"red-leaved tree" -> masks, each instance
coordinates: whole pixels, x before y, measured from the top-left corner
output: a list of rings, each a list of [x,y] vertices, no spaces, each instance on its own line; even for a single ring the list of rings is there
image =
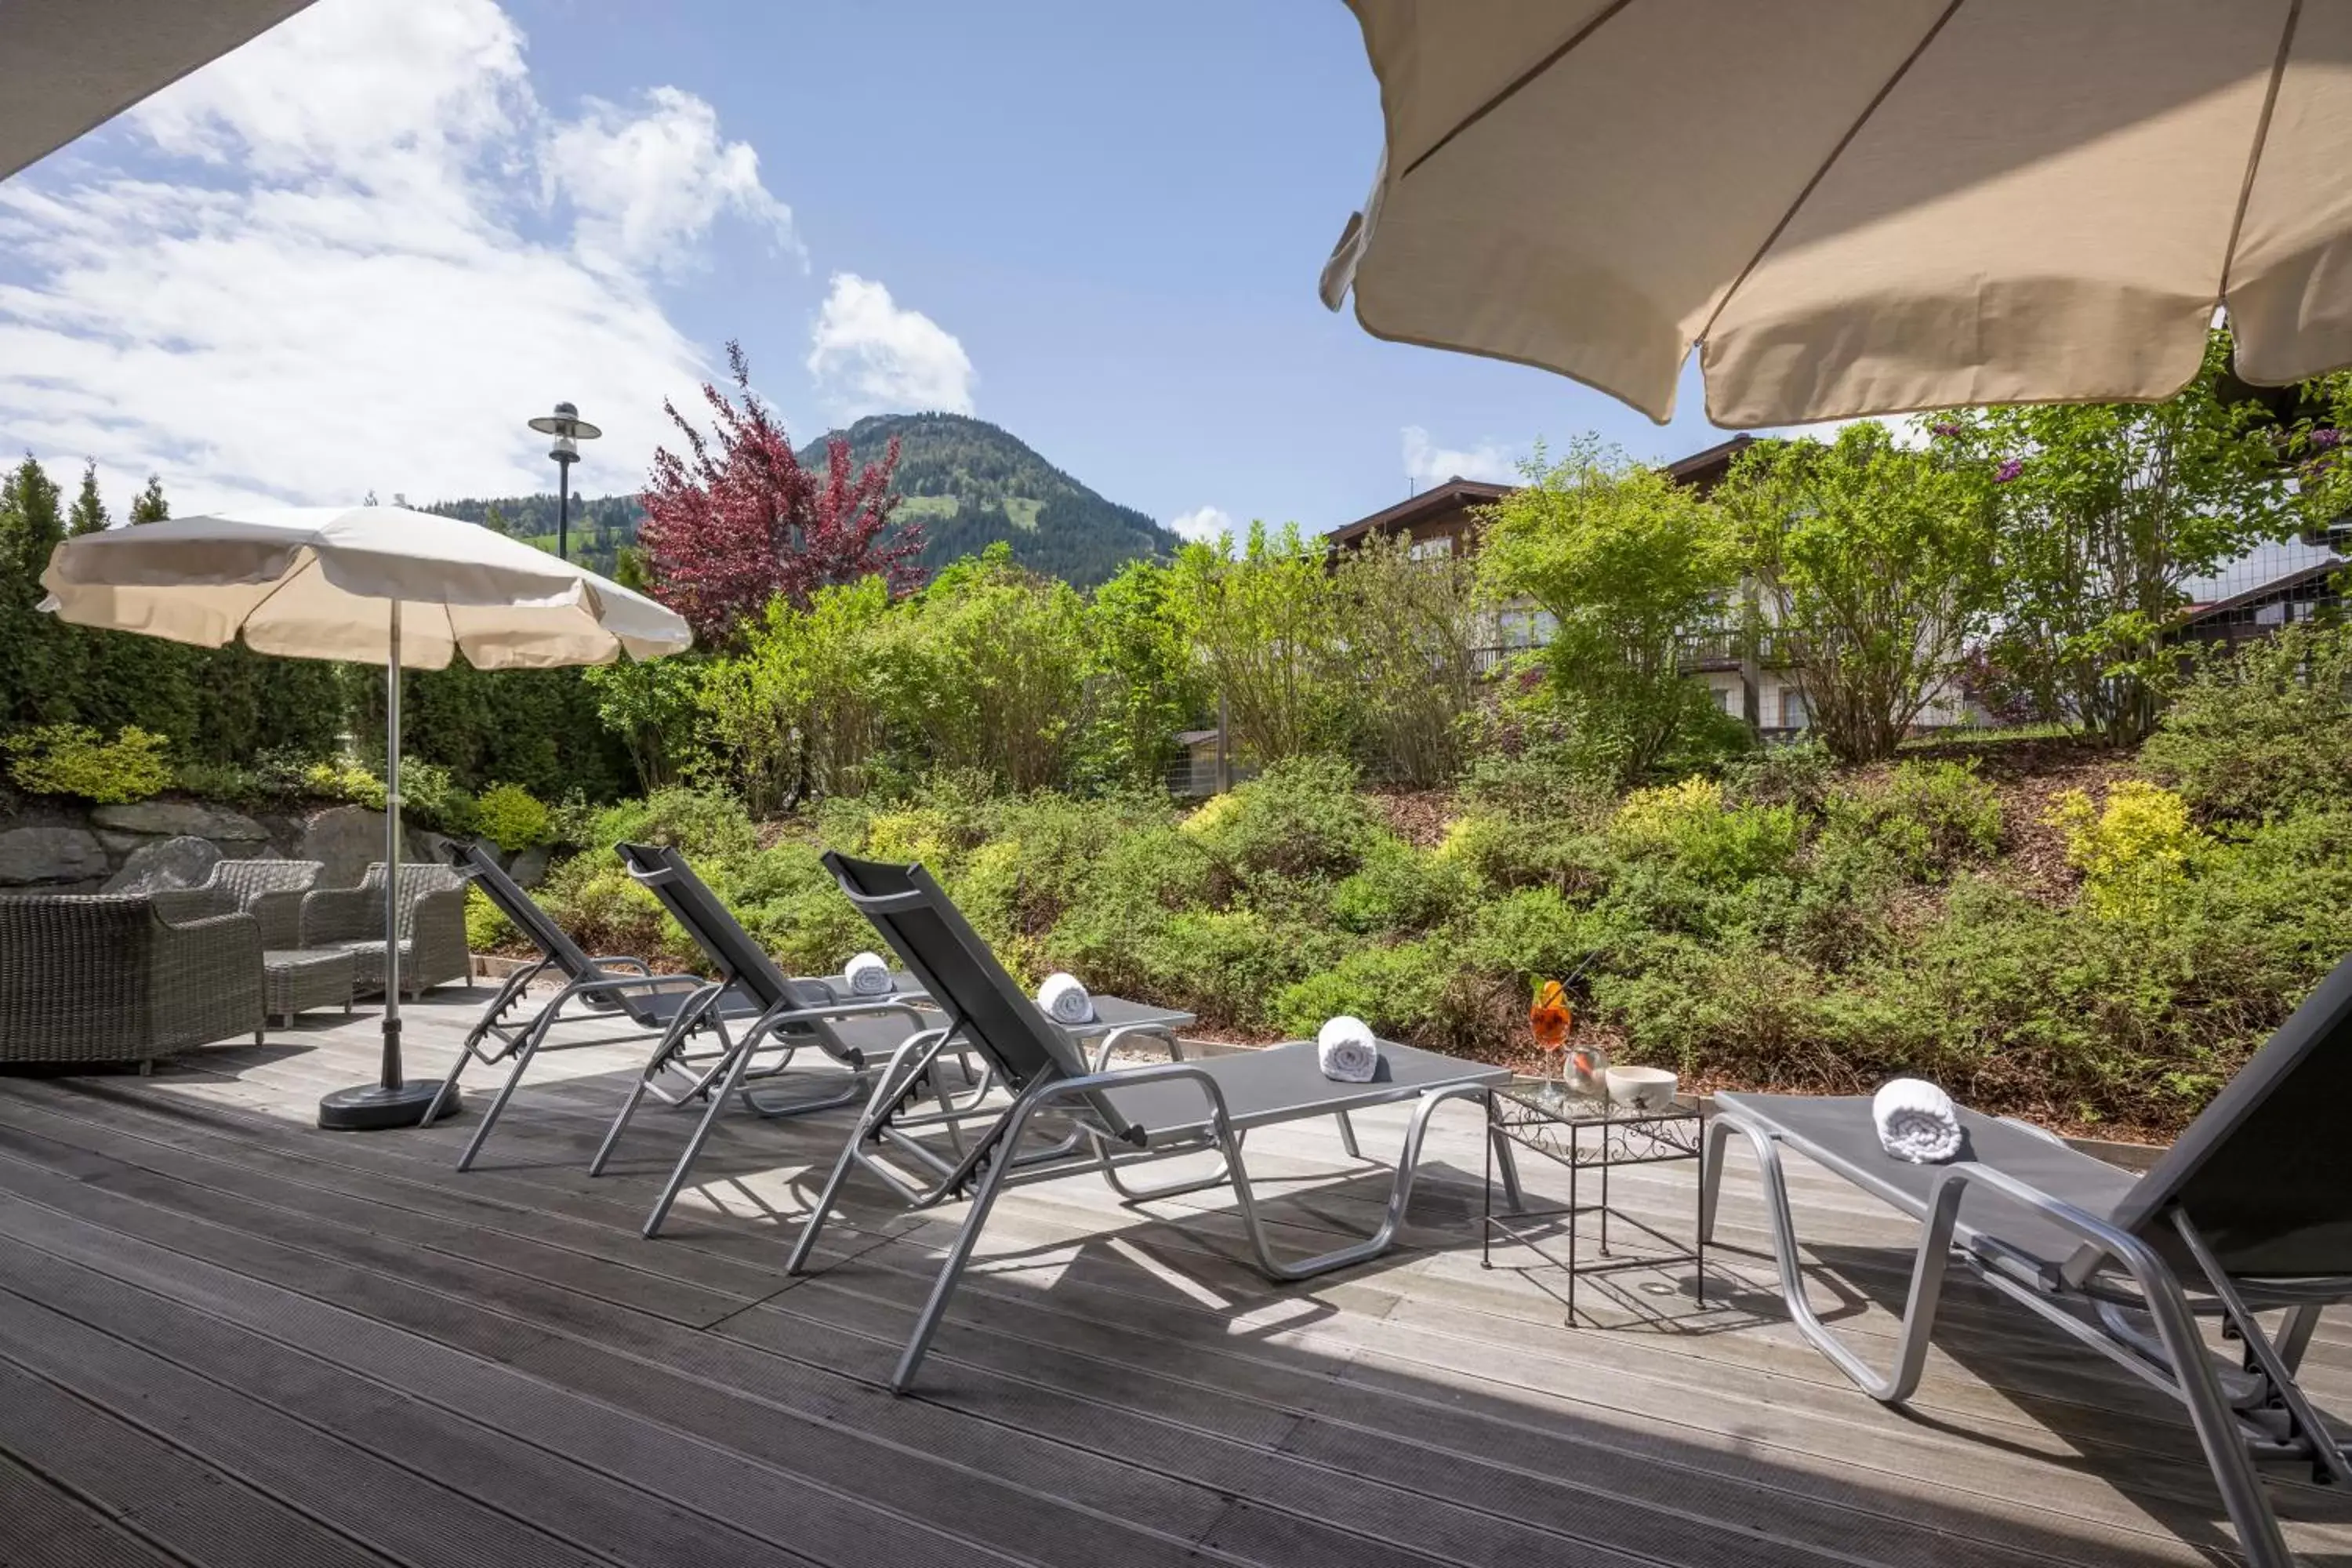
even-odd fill
[[[708,437],[666,400],[664,409],[686,440],[685,456],[659,447],[642,501],[646,516],[638,534],[654,596],[681,615],[706,646],[725,646],[741,625],[779,595],[802,606],[822,586],[881,575],[897,595],[919,585],[920,524],[893,522],[898,499],[887,489],[900,450],[895,437],[882,460],[856,468],[842,435],[829,438],[827,466],[822,474],[801,463],[781,422],[751,389],[747,359],[738,342],[729,342],[728,360],[737,392],[733,397],[707,383],[701,389],[715,423]]]

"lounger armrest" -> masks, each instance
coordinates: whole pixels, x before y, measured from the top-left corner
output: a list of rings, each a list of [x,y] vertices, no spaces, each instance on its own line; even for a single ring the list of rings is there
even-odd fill
[[[1100,1074],[1110,1070],[1111,1055],[1115,1049],[1135,1037],[1148,1037],[1163,1042],[1168,1048],[1171,1061],[1182,1061],[1182,1047],[1172,1028],[1156,1024],[1137,1024],[1119,1026],[1108,1032],[1097,1045],[1090,1066],[1092,1072]]]
[[[1034,1103],[1087,1095],[1097,1091],[1166,1080],[1188,1080],[1197,1084],[1203,1091],[1211,1119],[1222,1135],[1230,1135],[1230,1113],[1222,1089],[1212,1074],[1198,1063],[1172,1062],[1143,1068],[1094,1072],[1045,1084],[1033,1098]],[[1120,1131],[1118,1135],[1129,1142],[1149,1138],[1150,1130],[1136,1127]]]
[[[901,1015],[918,1030],[930,1026],[927,1016],[905,1000],[883,999],[865,1004],[830,1003],[812,1006],[781,1004],[761,1014],[746,1029],[741,1038],[745,1048],[751,1048],[780,1028],[797,1023],[814,1023],[845,1018]],[[862,1063],[860,1054],[853,1050],[848,1055]]]

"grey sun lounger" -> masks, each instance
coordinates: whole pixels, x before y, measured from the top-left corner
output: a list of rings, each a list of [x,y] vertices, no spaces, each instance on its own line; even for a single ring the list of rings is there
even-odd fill
[[[2136,1179],[2032,1127],[1965,1111],[1962,1157],[1946,1165],[1909,1165],[1880,1149],[1867,1100],[1720,1094],[1707,1136],[1701,1233],[1712,1233],[1725,1142],[1743,1134],[1759,1161],[1784,1300],[1800,1331],[1874,1399],[1900,1404],[1917,1388],[1948,1262],[1954,1261],[2088,1348],[2110,1358],[2184,1404],[2247,1558],[2259,1568],[2284,1568],[2292,1562],[2254,1461],[2308,1462],[2319,1480],[2352,1482],[2342,1447],[2294,1380],[2323,1307],[2352,1299],[2352,1193],[2342,1163],[2352,1096],[2352,958],[2338,966],[2147,1173]],[[1924,1225],[1892,1371],[1878,1374],[1834,1336],[1806,1302],[1780,1156],[1784,1149],[1801,1153]],[[2208,1350],[2198,1318],[2217,1316],[2243,1353],[2234,1368]],[[2258,1315],[2282,1314],[2270,1332]]]
[[[467,1064],[511,1061],[510,1070],[457,1163],[459,1170],[469,1170],[530,1063],[544,1050],[612,1042],[614,1036],[556,1041],[550,1034],[565,1018],[593,1017],[624,1028],[622,1038],[646,1034],[667,1037],[675,1026],[681,1036],[671,1059],[695,1064],[694,1042],[706,1032],[716,1039],[721,1057],[730,1044],[725,1023],[757,1017],[761,1008],[740,990],[722,990],[713,996],[707,977],[685,973],[657,973],[641,958],[625,955],[591,956],[518,885],[484,846],[452,840],[442,847],[447,858],[541,954],[509,976],[470,1030],[442,1089],[444,1097],[452,1092]],[[529,987],[551,973],[563,983],[552,995],[534,1004]]]
[[[1318,1276],[1377,1256],[1391,1247],[1410,1201],[1426,1125],[1436,1106],[1508,1080],[1507,1070],[1389,1044],[1373,1082],[1346,1085],[1323,1077],[1311,1041],[1210,1058],[1105,1070],[1038,1010],[921,866],[887,865],[828,853],[824,858],[844,889],[948,1015],[938,1036],[909,1038],[886,1069],[803,1226],[787,1268],[801,1273],[851,1171],[866,1170],[916,1208],[971,1197],[970,1208],[891,1380],[903,1392],[915,1377],[997,1197],[1007,1186],[1097,1172],[1130,1204],[1230,1184],[1261,1273],[1277,1284]],[[1241,1144],[1248,1130],[1400,1102],[1414,1104],[1382,1221],[1372,1236],[1316,1258],[1286,1261],[1276,1257],[1259,1216]],[[968,1042],[1013,1098],[983,1126],[974,1126],[961,1158],[933,1180],[908,1179],[887,1157],[894,1125],[913,1100],[910,1089],[949,1034]],[[1221,1169],[1207,1176],[1139,1191],[1123,1179],[1131,1165],[1204,1152],[1222,1153]],[[1068,1134],[1044,1147],[1023,1149],[1033,1118],[1049,1110],[1069,1123]],[[1507,1146],[1496,1143],[1507,1178],[1515,1178]]]
[[[781,1073],[803,1051],[813,1052],[846,1070],[839,1087],[785,1102],[752,1101],[762,1116],[796,1116],[856,1103],[869,1092],[871,1061],[889,1057],[908,1037],[939,1022],[921,1009],[928,999],[904,974],[895,975],[892,994],[861,998],[827,978],[787,978],[674,847],[623,843],[615,847],[631,877],[648,890],[694,942],[719,976],[705,984],[703,1006],[713,1010],[728,993],[742,994],[758,1011],[709,1067],[691,1075],[687,1095],[673,1097],[660,1092],[662,1075],[677,1068],[688,1028],[683,1011],[649,1055],[589,1167],[590,1175],[602,1174],[646,1095],[677,1100],[698,1094],[708,1100],[706,1108],[642,1229],[648,1238],[658,1233],[728,1100],[743,1089],[755,1056],[764,1048],[781,1050],[781,1058],[763,1070],[762,1077]]]

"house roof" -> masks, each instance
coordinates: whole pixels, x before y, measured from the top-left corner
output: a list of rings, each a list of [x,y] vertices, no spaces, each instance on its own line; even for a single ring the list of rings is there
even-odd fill
[[[1402,501],[1330,531],[1324,536],[1328,545],[1340,546],[1371,534],[1393,532],[1465,507],[1492,504],[1519,487],[1454,477]],[[1743,433],[1662,467],[1666,476],[1707,493],[1720,481],[1740,452],[1752,444],[1754,437]]]
[[[1455,477],[1406,500],[1332,531],[1325,538],[1332,544],[1344,543],[1372,533],[1392,531],[1463,507],[1494,503],[1517,487]]]
[[[2221,600],[2188,606],[2183,625],[2193,625],[2269,599],[2314,581],[2324,580],[2344,571],[2347,563],[2339,559],[2299,569],[2273,579],[2253,588]]]

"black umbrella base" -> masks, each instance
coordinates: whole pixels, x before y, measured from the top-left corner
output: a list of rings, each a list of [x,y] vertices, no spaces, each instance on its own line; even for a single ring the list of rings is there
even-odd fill
[[[409,1080],[394,1089],[373,1084],[339,1090],[321,1098],[317,1123],[321,1129],[346,1131],[382,1131],[422,1125],[442,1087],[441,1080]],[[440,1120],[456,1112],[460,1107],[460,1093],[453,1089],[444,1103]]]

